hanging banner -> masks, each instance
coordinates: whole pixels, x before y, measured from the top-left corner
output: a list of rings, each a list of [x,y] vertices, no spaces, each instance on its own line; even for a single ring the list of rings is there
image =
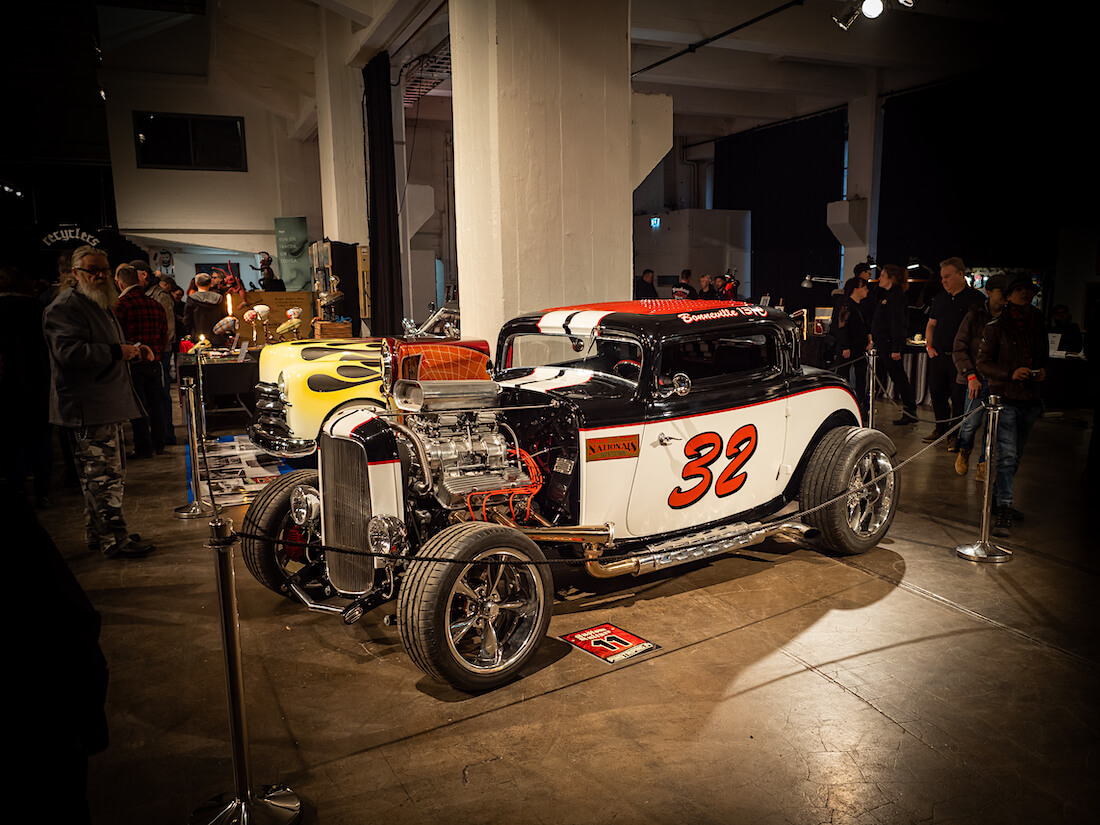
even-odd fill
[[[312,285],[308,247],[307,218],[303,217],[286,217],[274,219],[276,242],[277,274],[284,283],[287,291],[311,291]]]

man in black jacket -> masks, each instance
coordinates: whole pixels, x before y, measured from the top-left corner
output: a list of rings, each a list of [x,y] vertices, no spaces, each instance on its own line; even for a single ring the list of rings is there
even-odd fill
[[[1001,396],[1002,404],[996,436],[996,460],[994,498],[997,520],[992,534],[1001,537],[1010,536],[1013,518],[1019,519],[1021,514],[1013,509],[1013,481],[1031,430],[1041,411],[1040,384],[1046,377],[1045,365],[1048,358],[1048,341],[1042,315],[1031,303],[1036,291],[1031,279],[1025,273],[1011,275],[1005,288],[1006,304],[1000,315],[985,327],[979,349],[977,369],[989,380],[989,394]]]
[[[213,329],[217,322],[228,314],[224,297],[212,288],[212,277],[204,272],[195,277],[196,292],[187,298],[184,311],[184,323],[194,342],[198,343],[200,336],[204,336],[214,346],[219,347],[225,345],[225,336],[215,333]]]
[[[655,274],[653,270],[649,269],[645,269],[642,274],[634,283],[634,297],[636,300],[645,299],[654,299],[658,298],[657,290],[654,282]]]
[[[905,294],[906,278],[901,267],[893,264],[884,266],[879,279],[878,305],[874,313],[871,328],[872,338],[878,353],[877,376],[880,383],[884,384],[887,374],[893,382],[903,404],[902,416],[893,422],[897,426],[913,424],[917,422],[915,393],[906,373],[901,359],[906,342],[906,325],[907,303]]]

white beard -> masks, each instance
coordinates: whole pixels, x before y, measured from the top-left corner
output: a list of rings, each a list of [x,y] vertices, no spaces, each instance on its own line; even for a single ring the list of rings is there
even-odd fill
[[[105,282],[100,286],[93,286],[83,281],[78,280],[76,286],[77,292],[91,300],[102,309],[106,311],[112,311],[118,303],[118,296],[109,283]]]

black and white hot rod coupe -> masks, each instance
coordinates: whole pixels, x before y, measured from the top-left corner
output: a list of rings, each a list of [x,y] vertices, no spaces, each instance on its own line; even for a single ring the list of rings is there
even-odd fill
[[[637,575],[756,544],[770,537],[814,541],[837,553],[857,553],[876,545],[891,525],[900,491],[893,443],[879,431],[861,428],[857,403],[848,385],[835,374],[799,364],[799,330],[783,311],[737,302],[649,300],[554,309],[513,319],[500,331],[494,380],[394,381],[390,413],[370,403],[342,408],[326,421],[318,441],[318,468],[285,474],[249,507],[244,523],[243,557],[254,576],[268,588],[353,622],[383,602],[396,598],[396,621],[407,653],[428,675],[468,691],[488,690],[517,678],[547,632],[554,595],[552,575],[545,558],[573,558],[595,577]],[[794,499],[804,511],[840,497],[794,522],[772,518]]]

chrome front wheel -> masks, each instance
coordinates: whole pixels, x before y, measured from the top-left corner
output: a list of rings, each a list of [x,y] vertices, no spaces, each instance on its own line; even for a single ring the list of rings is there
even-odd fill
[[[536,544],[513,529],[478,522],[462,524],[444,530],[425,545],[410,566],[399,593],[398,613],[403,642],[414,662],[429,675],[466,691],[490,690],[515,679],[539,647],[549,623],[552,601],[552,579],[546,565],[526,563],[546,561]]]

